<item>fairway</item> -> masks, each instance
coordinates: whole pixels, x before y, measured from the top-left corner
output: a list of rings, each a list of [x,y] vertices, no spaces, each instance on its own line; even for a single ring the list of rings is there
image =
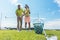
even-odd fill
[[[44,37],[44,33],[42,34],[36,34],[33,29],[32,31],[27,30],[23,30],[19,32],[16,30],[0,30],[0,40],[46,40],[45,35]],[[60,40],[60,33],[59,35],[60,31],[52,30],[46,30],[46,32],[49,36],[54,35],[55,35],[59,38],[57,39]]]

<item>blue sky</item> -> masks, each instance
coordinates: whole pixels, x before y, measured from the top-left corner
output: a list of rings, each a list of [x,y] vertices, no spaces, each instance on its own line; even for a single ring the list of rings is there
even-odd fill
[[[59,26],[60,22],[60,0],[0,0],[0,15],[3,14],[2,15],[2,22],[1,23],[3,27],[7,26],[11,27],[9,26],[14,27],[16,27],[16,17],[15,12],[17,8],[17,4],[21,4],[22,8],[24,9],[25,4],[28,4],[29,5],[31,14],[30,13],[31,19],[31,25],[34,23],[32,22],[36,20],[33,19],[39,18],[44,20],[45,24],[45,28],[58,28],[60,29],[60,24]],[[24,24],[24,19],[23,21],[23,26]],[[1,20],[1,16],[0,16],[0,20]],[[8,18],[5,18],[6,17]],[[57,27],[57,26],[58,26],[59,27]]]

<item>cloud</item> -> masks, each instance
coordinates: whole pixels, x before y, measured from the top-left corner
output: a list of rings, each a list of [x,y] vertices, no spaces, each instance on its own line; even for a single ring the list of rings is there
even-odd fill
[[[18,3],[18,0],[10,0],[10,2],[12,5],[16,5],[17,6],[19,4],[20,4],[23,9],[23,5],[21,3]]]
[[[56,20],[49,21],[45,23],[45,27],[43,28],[52,29],[60,29],[60,19],[54,19]]]
[[[31,17],[32,20],[39,20],[37,19],[42,20],[46,20],[46,18],[36,17],[35,18]]]
[[[2,21],[4,20],[2,20],[1,25],[3,27],[16,27],[16,21],[10,20],[11,21],[7,20]]]
[[[50,10],[48,9],[49,12],[47,12],[51,15],[57,14],[55,13],[58,12],[53,10],[52,12],[50,8]]]
[[[60,6],[60,0],[54,0],[54,1],[58,6],[59,8]]]
[[[52,11],[51,14],[54,15],[55,13],[55,11]]]
[[[60,10],[57,11],[60,13]]]
[[[34,17],[36,18],[31,17],[31,22],[34,23],[41,22],[45,22],[46,20],[46,18],[38,17]]]
[[[18,0],[10,0],[10,3],[14,5],[16,5],[18,2]]]

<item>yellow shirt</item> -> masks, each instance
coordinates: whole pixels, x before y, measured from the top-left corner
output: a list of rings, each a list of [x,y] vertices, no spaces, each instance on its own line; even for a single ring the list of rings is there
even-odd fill
[[[25,16],[30,16],[30,12],[29,14],[30,10],[28,9],[26,9],[25,12]]]
[[[22,16],[23,12],[23,10],[21,9],[19,10],[18,8],[16,11],[17,16]]]

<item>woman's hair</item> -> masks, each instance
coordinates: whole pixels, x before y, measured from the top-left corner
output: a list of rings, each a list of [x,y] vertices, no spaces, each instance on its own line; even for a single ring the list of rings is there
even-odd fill
[[[26,4],[25,3],[25,8],[29,8],[30,7]]]

